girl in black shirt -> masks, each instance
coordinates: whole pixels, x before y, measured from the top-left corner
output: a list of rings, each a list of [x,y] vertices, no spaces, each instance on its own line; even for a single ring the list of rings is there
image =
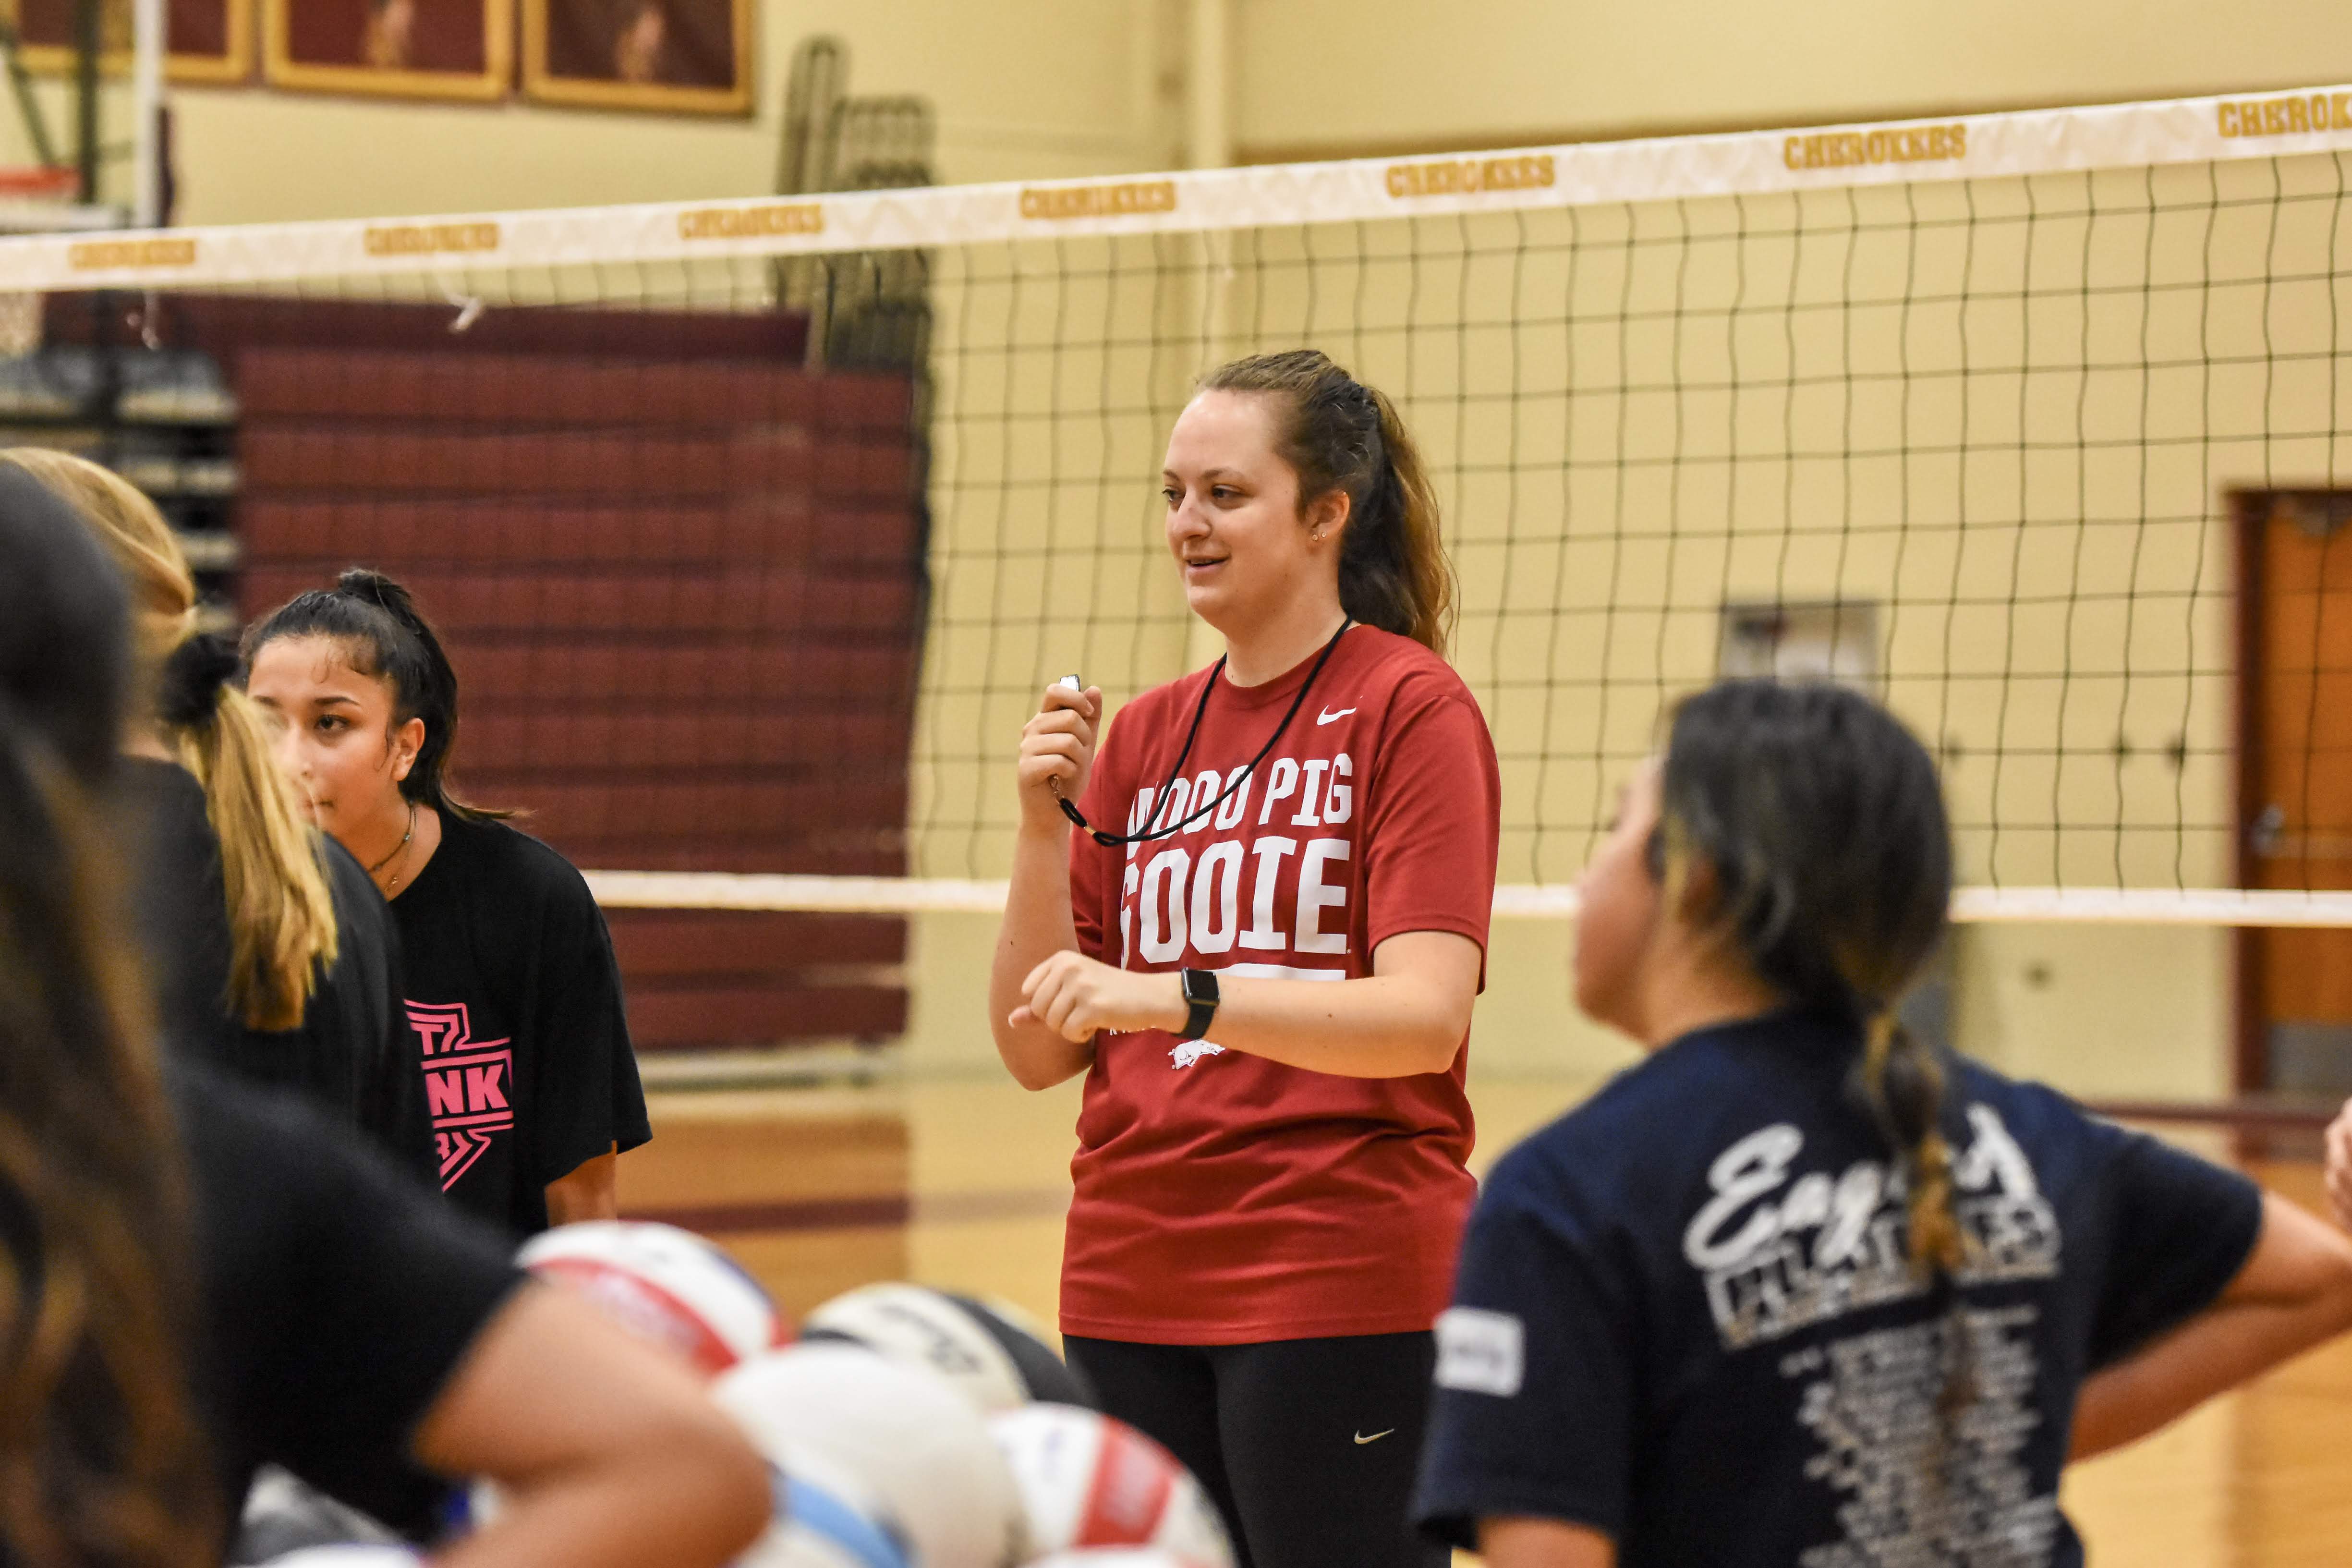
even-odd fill
[[[353,569],[331,590],[305,593],[264,618],[247,634],[248,692],[282,722],[281,761],[308,795],[317,822],[362,861],[391,902],[406,963],[406,1010],[436,1134],[440,1182],[458,1205],[521,1237],[554,1225],[615,1215],[615,1156],[650,1137],[608,931],[581,874],[549,847],[453,796],[446,776],[458,717],[457,675],[404,587],[377,573]]]
[[[770,1512],[766,1468],[688,1373],[560,1292],[525,1282],[503,1246],[289,1100],[265,1099],[190,1064],[164,1079],[152,1051],[143,984],[112,889],[118,871],[105,824],[131,670],[121,588],[97,547],[53,497],[21,471],[0,464],[0,1234],[10,1284],[0,1295],[0,1563],[196,1568],[217,1563],[255,1464],[269,1459],[362,1508],[403,1456],[446,1475],[492,1475],[519,1495],[516,1508],[443,1556],[451,1568],[505,1562],[626,1568],[651,1562],[718,1568],[754,1539]]]
[[[152,500],[118,475],[85,459],[45,448],[14,448],[0,456],[68,505],[113,560],[133,604],[134,688],[144,700],[124,740],[123,793],[136,802],[140,914],[158,981],[163,1026],[173,1045],[239,1078],[302,1094],[331,1118],[363,1130],[395,1161],[424,1177],[433,1170],[431,1128],[408,1051],[396,943],[383,903],[348,854],[303,820],[297,794],[271,759],[267,721],[230,679],[239,664],[233,646],[191,633],[196,604],[193,574],[177,540]]]

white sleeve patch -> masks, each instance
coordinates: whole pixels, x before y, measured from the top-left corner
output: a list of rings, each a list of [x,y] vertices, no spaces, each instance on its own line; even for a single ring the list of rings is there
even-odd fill
[[[1454,1306],[1442,1314],[1434,1324],[1438,1352],[1434,1382],[1439,1387],[1507,1398],[1516,1396],[1522,1387],[1524,1370],[1524,1325],[1517,1315],[1482,1309]]]

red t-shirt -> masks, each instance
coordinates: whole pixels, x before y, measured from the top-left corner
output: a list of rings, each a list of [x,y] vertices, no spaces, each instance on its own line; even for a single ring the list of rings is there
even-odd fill
[[[1463,1085],[1467,1039],[1447,1072],[1376,1080],[1322,1074],[1150,1030],[1100,1035],[1085,1088],[1064,1266],[1061,1321],[1066,1333],[1144,1342],[1212,1344],[1427,1330],[1447,1304],[1460,1233],[1475,1190],[1465,1167],[1474,1125]],[[1377,944],[1402,931],[1451,931],[1486,945],[1498,848],[1499,775],[1491,739],[1473,696],[1444,661],[1409,639],[1361,626],[1347,631],[1273,753],[1214,815],[1169,839],[1115,848],[1073,835],[1072,888],[1078,942],[1087,955],[1139,972],[1201,968],[1243,976],[1336,980],[1369,976]],[[1081,805],[1090,822],[1139,832],[1182,749],[1208,671],[1141,694],[1118,712]],[[1191,754],[1154,828],[1179,822],[1229,786],[1265,743],[1313,668],[1314,658],[1253,689],[1219,679]]]

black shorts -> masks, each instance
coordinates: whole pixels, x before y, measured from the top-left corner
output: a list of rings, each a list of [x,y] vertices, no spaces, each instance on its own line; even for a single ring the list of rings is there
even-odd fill
[[[1243,1568],[1446,1568],[1450,1552],[1416,1536],[1407,1516],[1430,1399],[1434,1354],[1432,1334],[1413,1332],[1212,1346],[1171,1346],[1066,1337],[1066,1356],[1095,1385],[1105,1411],[1161,1442],[1198,1477],[1226,1519]]]

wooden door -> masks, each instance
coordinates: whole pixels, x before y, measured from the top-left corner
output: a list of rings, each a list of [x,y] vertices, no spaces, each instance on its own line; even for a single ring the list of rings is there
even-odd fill
[[[2242,546],[2239,880],[2249,889],[2352,889],[2352,491],[2264,490],[2232,495]],[[2240,936],[2238,1089],[2336,1097],[2352,1093],[2352,930],[2289,929],[2245,931]]]

